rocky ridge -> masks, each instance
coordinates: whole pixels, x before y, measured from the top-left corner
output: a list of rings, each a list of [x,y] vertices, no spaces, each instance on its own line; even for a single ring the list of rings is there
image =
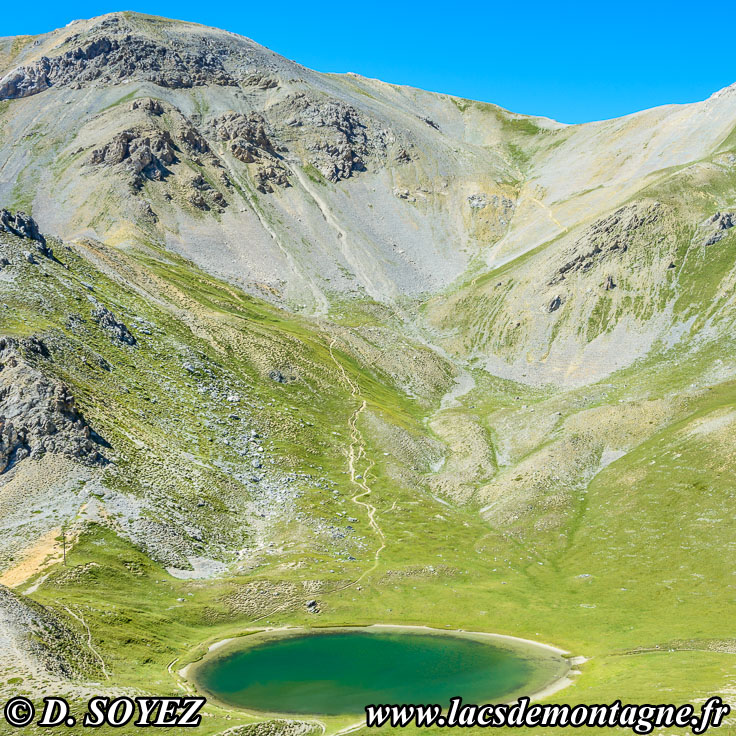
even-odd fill
[[[0,338],[0,473],[5,472],[27,457],[37,458],[48,452],[61,454],[91,465],[100,465],[107,462],[101,451],[103,443],[90,427],[76,407],[74,397],[64,384],[41,373],[27,357],[32,355],[35,361],[47,359],[50,355],[44,343],[34,338],[19,341],[11,338]]]
[[[73,36],[65,40],[65,45],[72,47],[57,56],[44,57],[29,65],[19,67],[0,80],[0,100],[22,98],[41,93],[51,87],[67,87],[78,88],[94,83],[110,84],[132,79],[150,81],[159,86],[173,88],[188,88],[210,84],[230,86],[237,82],[225,71],[220,57],[224,50],[210,45],[196,51],[184,49],[172,53],[171,48],[142,36],[124,32],[121,18],[113,17],[101,23],[97,34],[91,40]],[[120,34],[115,36],[107,35],[104,30],[114,30]]]

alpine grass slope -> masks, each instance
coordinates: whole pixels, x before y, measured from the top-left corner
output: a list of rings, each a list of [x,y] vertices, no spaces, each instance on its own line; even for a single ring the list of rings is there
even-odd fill
[[[623,118],[575,126],[514,114],[492,105],[346,75],[318,74],[231,33],[132,13],[114,13],[36,37],[0,38],[0,682],[0,696],[66,694],[81,708],[91,693],[179,694],[192,688],[180,672],[216,641],[263,626],[397,623],[497,632],[552,643],[587,659],[571,685],[549,699],[570,702],[698,703],[717,693],[728,702],[736,691],[734,564],[736,193],[736,85],[698,104],[665,106]],[[301,734],[340,731],[349,721],[264,719],[208,704],[201,734]]]

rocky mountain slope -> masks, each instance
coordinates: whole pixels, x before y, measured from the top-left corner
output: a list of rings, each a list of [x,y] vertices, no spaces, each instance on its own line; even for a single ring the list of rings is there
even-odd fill
[[[283,306],[324,316],[344,297],[370,299],[397,309],[450,289],[449,301],[441,297],[437,325],[447,320],[474,333],[473,355],[511,376],[531,354],[529,375],[542,382],[563,380],[580,360],[600,365],[587,373],[594,378],[646,354],[658,340],[669,340],[683,328],[667,299],[644,318],[645,306],[623,320],[611,314],[599,341],[568,327],[608,310],[603,301],[633,298],[634,281],[574,301],[567,296],[555,271],[596,248],[596,234],[623,206],[625,218],[657,206],[657,233],[635,226],[645,248],[650,237],[666,238],[640,276],[649,284],[669,279],[675,292],[680,269],[665,273],[677,251],[684,252],[682,228],[694,230],[729,203],[736,90],[729,88],[698,104],[660,108],[612,121],[573,126],[511,114],[495,106],[385,84],[351,75],[319,75],[228,32],[123,12],[74,24],[41,37],[4,40],[0,86],[0,197],[8,206],[32,210],[42,228],[66,239],[89,237],[124,247],[142,248],[161,243],[207,269]],[[451,306],[468,288],[475,303],[495,302],[514,333],[486,339],[474,316],[456,313]],[[476,276],[502,268],[514,274],[523,255],[526,271],[513,278],[524,285],[509,298],[495,290],[477,299]],[[585,284],[615,284],[616,268],[594,267],[609,257],[593,252],[583,272]],[[703,179],[727,189],[700,202],[673,192]],[[615,260],[628,270],[641,255],[634,246]],[[559,300],[560,307],[538,321],[536,313]],[[527,318],[540,324],[533,335],[523,326]],[[637,333],[622,349],[619,333]],[[536,304],[521,292],[540,293]]]
[[[496,106],[345,75],[315,73],[230,32],[130,13],[114,13],[35,37],[0,38],[0,649],[8,655],[0,692],[39,695],[52,683],[79,702],[95,691],[168,693],[191,689],[181,670],[215,641],[258,626],[394,622],[494,631],[547,641],[592,658],[564,695],[569,702],[688,701],[733,692],[733,533],[734,309],[736,197],[736,86],[701,103],[659,108],[619,119],[575,126],[510,113]],[[202,733],[306,733],[320,726],[233,714],[211,703]],[[330,734],[351,725],[338,720],[320,724]]]

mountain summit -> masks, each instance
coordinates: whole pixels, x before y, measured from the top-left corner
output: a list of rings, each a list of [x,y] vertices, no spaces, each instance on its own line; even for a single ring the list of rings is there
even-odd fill
[[[732,165],[736,96],[728,88],[699,104],[663,107],[613,120],[574,126],[513,114],[496,106],[345,75],[319,74],[283,58],[247,39],[224,31],[126,12],[78,22],[43,36],[6,39],[0,44],[2,119],[0,200],[31,211],[43,230],[68,240],[87,238],[126,248],[166,247],[255,294],[291,309],[324,316],[345,297],[404,307],[429,301],[425,314],[449,351],[484,362],[493,372],[537,382],[575,383],[592,380],[648,354],[656,342],[676,340],[688,318],[671,308],[685,273],[669,266],[681,256],[676,234],[684,221],[696,229],[727,200],[697,201],[685,193],[694,179],[727,177]],[[500,269],[512,274],[513,292],[482,276]],[[614,230],[621,245],[612,251],[600,242]],[[497,317],[492,330],[485,327],[489,305]]]

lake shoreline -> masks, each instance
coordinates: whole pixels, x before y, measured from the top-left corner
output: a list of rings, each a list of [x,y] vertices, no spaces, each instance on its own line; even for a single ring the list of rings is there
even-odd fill
[[[246,628],[241,636],[231,636],[211,643],[202,657],[179,670],[177,674],[197,690],[205,693],[216,702],[221,702],[215,694],[202,687],[193,671],[207,659],[209,655],[236,641],[261,633],[266,634],[293,633],[305,632],[305,634],[331,630],[346,631],[361,629],[366,631],[417,632],[426,632],[434,635],[476,637],[493,642],[520,645],[531,650],[538,649],[554,654],[567,665],[565,671],[542,687],[523,695],[533,701],[538,701],[564,689],[574,682],[571,676],[578,675],[579,671],[573,669],[573,665],[581,664],[586,659],[582,657],[570,657],[569,651],[545,642],[540,642],[510,635],[461,629],[442,629],[426,625],[372,623],[372,624],[324,626],[290,626]],[[312,719],[324,717],[319,714],[296,714],[285,712],[261,711],[248,708],[242,708],[224,703],[228,707],[234,707],[246,714],[256,717],[270,718],[279,717]]]

